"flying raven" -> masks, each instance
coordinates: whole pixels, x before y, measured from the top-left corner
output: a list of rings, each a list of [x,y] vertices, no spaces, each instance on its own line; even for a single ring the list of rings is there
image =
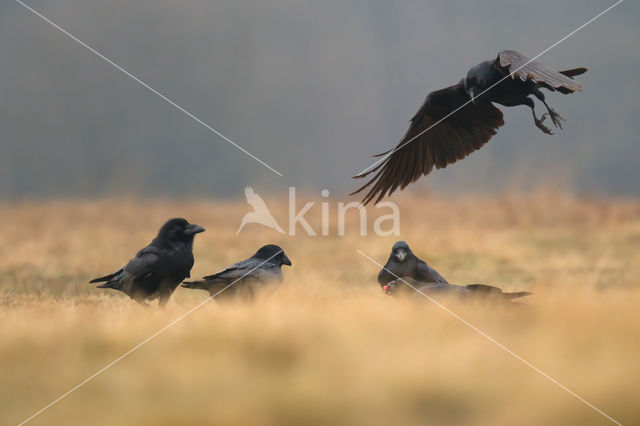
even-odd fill
[[[148,246],[142,249],[121,269],[116,272],[103,277],[93,279],[90,283],[105,282],[96,288],[109,288],[122,291],[140,304],[147,306],[146,300],[152,300],[159,299],[159,306],[164,306],[178,285],[186,278],[190,276],[190,271],[194,263],[192,249],[195,234],[202,232],[206,229],[198,225],[191,224],[182,218],[174,218],[166,222],[160,229],[157,235]]]
[[[521,292],[507,293],[496,287],[482,284],[471,284],[463,286],[450,284],[435,270],[413,253],[406,242],[400,240],[394,244],[389,259],[378,275],[378,282],[385,292],[390,295],[395,295],[404,293],[417,294],[416,292],[428,295],[454,295],[462,297],[487,297],[497,299],[508,300],[532,294],[527,292]]]
[[[281,269],[282,265],[292,266],[291,261],[280,247],[276,245],[270,244],[262,247],[251,257],[235,264],[213,275],[205,276],[202,280],[182,283],[184,288],[207,290],[211,296],[216,296],[224,291],[223,298],[230,298],[237,295],[246,300],[252,300],[258,292],[270,283],[275,284],[280,284],[284,278]]]
[[[544,122],[548,114],[555,128],[561,128],[562,117],[547,104],[541,88],[566,94],[582,90],[582,86],[574,81],[573,77],[585,73],[587,68],[577,68],[558,72],[513,50],[506,50],[499,53],[496,59],[483,62],[470,69],[467,74],[458,84],[429,93],[421,107],[410,121],[409,128],[396,147],[375,156],[384,157],[377,166],[358,174],[353,178],[363,178],[375,173],[369,181],[350,195],[369,189],[362,202],[366,204],[374,199],[377,204],[386,194],[390,195],[398,188],[403,189],[421,177],[430,173],[434,167],[439,169],[460,160],[483,146],[504,123],[502,112],[493,103],[509,107],[520,105],[531,107],[535,125],[545,133],[553,134]],[[548,112],[537,118],[534,108],[534,102],[530,95],[536,96],[545,106]]]

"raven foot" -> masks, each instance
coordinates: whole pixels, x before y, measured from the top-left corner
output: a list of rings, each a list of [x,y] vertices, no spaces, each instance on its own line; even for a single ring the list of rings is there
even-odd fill
[[[391,282],[390,282],[383,287],[384,292],[388,295],[392,295],[396,287],[396,285]]]
[[[549,127],[548,127],[544,125],[544,121],[548,113],[544,113],[539,119],[534,116],[534,120],[536,127],[537,127],[542,131],[547,134],[552,135],[554,134]]]
[[[541,121],[545,119],[548,114],[553,123],[556,128],[563,129],[562,126],[561,121],[566,121],[563,117],[554,110],[552,108],[548,108],[548,113],[544,113],[541,118]]]

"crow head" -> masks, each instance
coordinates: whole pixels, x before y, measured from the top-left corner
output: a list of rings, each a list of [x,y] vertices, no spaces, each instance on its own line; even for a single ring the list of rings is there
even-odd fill
[[[471,68],[462,82],[465,91],[474,104],[477,98],[483,91],[487,89],[488,84],[488,80],[492,74],[492,64],[489,62],[484,62]]]
[[[189,242],[193,241],[195,234],[206,231],[203,227],[195,224],[191,224],[186,220],[182,218],[173,218],[166,222],[160,229],[158,233],[158,239],[163,242],[167,243],[176,241]]]
[[[472,101],[474,104],[476,95],[480,92],[476,76],[472,73],[474,69],[472,68],[468,73],[466,77],[463,81],[464,89]]]
[[[406,262],[411,256],[413,254],[407,243],[403,241],[397,241],[392,248],[391,258],[400,263]]]
[[[274,263],[279,266],[286,265],[290,266],[293,264],[284,252],[283,249],[276,245],[272,244],[268,244],[260,248],[253,256],[254,258],[261,259],[267,261],[268,259],[270,263]]]

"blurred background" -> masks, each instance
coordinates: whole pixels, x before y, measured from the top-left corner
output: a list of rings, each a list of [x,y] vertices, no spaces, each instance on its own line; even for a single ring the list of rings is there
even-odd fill
[[[457,82],[472,65],[495,56],[502,49],[516,49],[532,57],[612,4],[613,0],[515,2],[508,0],[402,1],[365,1],[235,0],[223,1],[113,0],[108,2],[72,0],[29,0],[31,6],[285,175],[280,178],[13,1],[0,3],[0,195],[1,199],[75,197],[113,195],[241,197],[243,186],[250,184],[265,192],[282,194],[291,184],[312,191],[327,187],[336,195],[348,193],[357,186],[349,177],[373,163],[370,155],[394,147],[428,92]],[[634,195],[640,192],[638,96],[640,67],[640,4],[628,0],[539,59],[557,70],[587,65],[589,72],[579,78],[585,92],[567,96],[551,94],[549,103],[567,119],[564,130],[549,138],[534,127],[527,107],[504,109],[506,125],[490,143],[471,157],[410,187],[452,193],[517,191],[551,186],[580,193]]]
[[[329,236],[285,235],[253,223],[236,237],[239,222],[248,210],[242,188],[252,184],[282,226],[287,222],[287,186],[298,186],[298,211],[309,193],[319,195],[322,188],[341,198],[357,187],[351,176],[373,163],[371,155],[394,147],[427,93],[458,82],[471,66],[512,48],[533,57],[611,5],[615,0],[514,2],[510,0],[386,1],[223,0],[24,0],[31,6],[285,175],[277,176],[14,1],[0,3],[0,313],[0,424],[17,424],[207,298],[207,293],[178,288],[165,310],[141,308],[121,294],[88,286],[89,279],[116,270],[152,237],[167,218],[181,216],[208,229],[195,241],[193,278],[210,274],[252,254],[267,241],[281,245],[293,262],[278,293],[250,305],[211,302],[35,418],[31,424],[162,425],[354,425],[485,425],[602,424],[607,419],[430,303],[406,303],[383,294],[376,280],[379,268],[356,251],[384,264],[396,239],[406,239],[417,254],[455,284],[484,283],[535,294],[514,305],[446,304],[451,310],[623,424],[640,424],[637,385],[640,381],[640,319],[640,190],[639,145],[640,4],[628,0],[539,59],[557,70],[587,65],[589,72],[579,78],[585,92],[572,95],[550,94],[548,102],[566,118],[565,129],[550,137],[537,130],[527,107],[503,108],[506,124],[485,147],[452,167],[436,172],[392,197],[402,212],[400,236],[359,235],[359,212],[347,213],[346,236],[339,237],[332,205]],[[305,216],[318,232],[325,222],[319,203]],[[389,211],[371,209],[368,230],[375,218]]]

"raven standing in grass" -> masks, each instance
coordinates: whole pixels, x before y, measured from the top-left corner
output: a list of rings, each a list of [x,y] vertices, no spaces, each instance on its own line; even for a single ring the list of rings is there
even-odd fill
[[[378,282],[383,287],[395,279],[408,277],[423,282],[431,282],[447,283],[446,279],[442,276],[425,262],[417,257],[411,250],[406,242],[402,241],[398,241],[394,245],[387,263],[378,275]]]
[[[140,250],[123,268],[112,274],[92,280],[90,283],[105,282],[96,288],[109,288],[121,291],[142,305],[149,306],[145,301],[159,299],[159,306],[165,306],[176,287],[186,278],[190,276],[190,271],[194,263],[192,249],[195,234],[205,231],[203,227],[193,224],[182,218],[174,218],[166,222],[160,229],[157,235],[148,246]]]
[[[496,59],[483,62],[470,69],[465,77],[458,84],[430,93],[421,107],[410,121],[409,128],[397,146],[375,157],[384,157],[377,166],[358,174],[353,178],[363,178],[375,173],[370,180],[350,195],[368,190],[363,200],[364,205],[374,199],[377,204],[386,194],[390,195],[398,188],[403,189],[409,184],[430,173],[434,167],[439,169],[462,159],[484,145],[504,123],[502,112],[493,103],[509,107],[525,105],[531,109],[535,125],[546,134],[554,134],[543,122],[548,115],[555,127],[561,129],[562,117],[547,104],[541,88],[566,94],[582,90],[582,86],[574,81],[573,77],[585,73],[587,68],[578,68],[557,72],[512,50],[506,50],[499,53]],[[532,94],[545,105],[547,112],[538,118],[535,112]]]
[[[529,292],[503,292],[500,288],[482,284],[471,284],[463,286],[449,284],[442,276],[425,262],[414,255],[406,242],[398,241],[393,247],[390,257],[378,276],[378,283],[388,295],[396,295],[400,293],[408,293],[415,296],[419,292],[429,296],[436,295],[458,296],[464,298],[492,298],[496,300],[509,300],[529,295]]]
[[[270,244],[262,247],[251,257],[235,264],[213,275],[205,276],[202,280],[191,282],[185,282],[182,286],[186,288],[207,290],[211,296],[216,296],[224,291],[223,299],[238,296],[243,300],[253,300],[255,295],[271,283],[278,285],[283,281],[281,266],[285,265],[292,266],[291,261],[280,247],[276,245]]]

